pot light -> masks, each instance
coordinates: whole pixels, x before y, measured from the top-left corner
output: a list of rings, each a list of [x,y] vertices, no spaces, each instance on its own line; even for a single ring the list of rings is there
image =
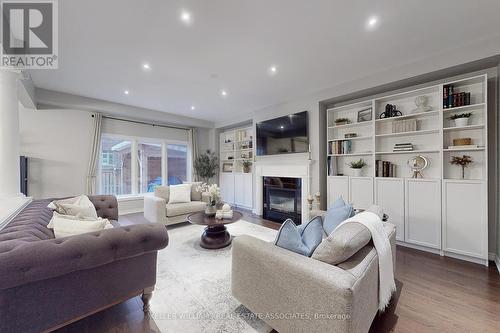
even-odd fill
[[[151,68],[151,67],[148,63],[144,63],[142,66],[144,70],[150,70]]]
[[[366,25],[368,29],[372,29],[376,27],[377,26],[379,21],[377,17],[376,16],[372,16],[368,18]]]
[[[221,96],[226,97],[228,94],[226,90],[222,90],[221,92]]]
[[[191,23],[192,19],[191,14],[187,11],[183,10],[180,15],[180,17],[181,21],[188,25]]]
[[[129,91],[127,90],[125,90],[124,93],[125,95],[129,95]]]
[[[281,124],[280,129],[284,129],[284,126],[282,125]]]
[[[271,74],[275,74],[277,71],[277,67],[275,66],[271,66],[269,70]]]
[[[191,106],[191,110],[195,110],[196,109],[195,106]]]

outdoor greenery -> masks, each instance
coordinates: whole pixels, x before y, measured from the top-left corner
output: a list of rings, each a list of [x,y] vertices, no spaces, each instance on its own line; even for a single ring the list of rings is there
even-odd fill
[[[356,169],[360,169],[367,165],[367,163],[362,159],[357,160],[359,161],[353,161],[346,164],[351,168]]]
[[[204,153],[199,155],[195,160],[193,166],[196,174],[199,179],[204,182],[207,183],[216,175],[219,167],[219,160],[215,153],[208,150]]]

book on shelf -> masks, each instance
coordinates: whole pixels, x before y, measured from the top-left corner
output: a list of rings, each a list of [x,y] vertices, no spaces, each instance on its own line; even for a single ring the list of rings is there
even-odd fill
[[[336,159],[331,156],[330,155],[327,159],[327,162],[328,176],[334,176],[338,174],[337,166],[337,162]]]
[[[351,153],[352,148],[352,144],[351,140],[340,140],[338,141],[333,141],[329,142],[328,146],[328,150],[329,154],[347,154]]]
[[[393,150],[394,152],[399,151],[412,151],[413,149],[413,144],[409,143],[397,143],[396,145],[395,143]]]
[[[394,120],[392,124],[392,133],[397,133],[410,132],[417,131],[417,120],[415,119],[407,119],[405,120]]]
[[[396,171],[397,165],[388,161],[376,160],[376,166],[375,170],[376,174],[376,177],[396,177]]]
[[[471,104],[471,92],[455,92],[454,85],[448,85],[443,87],[443,108],[447,109],[448,108],[452,108],[457,107],[466,106]]]

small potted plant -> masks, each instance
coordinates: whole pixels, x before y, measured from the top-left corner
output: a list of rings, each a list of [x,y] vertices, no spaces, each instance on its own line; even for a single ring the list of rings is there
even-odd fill
[[[207,193],[208,201],[207,199],[207,204],[205,210],[205,215],[210,216],[215,216],[217,209],[217,205],[221,203],[222,203],[222,199],[220,191],[220,189],[217,184],[207,185],[209,184],[204,183],[199,186],[198,185],[197,191],[203,193]]]
[[[353,171],[354,176],[358,177],[361,176],[362,172],[362,168],[366,166],[368,164],[362,159],[357,160],[359,161],[353,161],[347,164]]]
[[[335,118],[335,122],[334,120],[336,126],[344,125],[349,124],[350,120],[347,118],[337,118],[336,120]]]
[[[462,167],[462,171],[461,176],[462,179],[465,179],[465,168],[467,167],[473,162],[470,156],[464,155],[462,156],[452,156],[452,160],[449,162],[453,165],[457,165]]]
[[[456,127],[460,127],[467,126],[469,121],[469,118],[473,115],[470,112],[468,113],[455,114],[449,117],[449,119],[454,120],[455,124]]]
[[[251,168],[252,164],[251,160],[243,160],[241,163],[243,167],[243,172],[245,173],[249,173],[251,172]]]

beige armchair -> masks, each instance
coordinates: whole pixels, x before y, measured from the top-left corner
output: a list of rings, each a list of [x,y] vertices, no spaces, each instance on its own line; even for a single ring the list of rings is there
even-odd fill
[[[187,221],[187,216],[192,213],[204,210],[209,199],[207,193],[201,193],[196,191],[197,186],[202,183],[191,183],[193,184],[191,192],[191,202],[187,203],[177,203],[169,204],[169,186],[159,186],[155,188],[154,196],[144,196],[144,217],[149,221],[155,223],[161,223],[169,225],[185,222]]]

